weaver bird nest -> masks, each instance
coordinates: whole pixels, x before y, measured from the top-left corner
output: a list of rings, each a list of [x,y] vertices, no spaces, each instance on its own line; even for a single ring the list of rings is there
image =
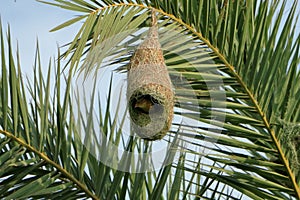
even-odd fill
[[[174,96],[172,85],[167,68],[165,63],[161,46],[158,40],[158,34],[157,21],[154,10],[152,12],[152,25],[149,30],[148,34],[144,41],[139,45],[132,57],[128,66],[128,79],[127,96],[130,116],[134,132],[144,139],[151,140],[162,139],[170,129],[173,118]]]

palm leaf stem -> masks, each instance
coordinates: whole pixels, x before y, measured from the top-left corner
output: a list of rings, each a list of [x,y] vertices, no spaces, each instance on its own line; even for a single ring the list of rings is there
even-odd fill
[[[43,153],[39,151],[30,145],[29,145],[26,143],[21,139],[6,131],[0,130],[0,132],[9,138],[10,138],[27,149],[33,152],[45,161],[54,167],[59,171],[66,177],[71,181],[76,184],[78,188],[83,191],[93,199],[97,200],[100,199],[96,196],[82,184],[83,183],[79,181],[75,178],[63,168],[58,164],[50,159]]]

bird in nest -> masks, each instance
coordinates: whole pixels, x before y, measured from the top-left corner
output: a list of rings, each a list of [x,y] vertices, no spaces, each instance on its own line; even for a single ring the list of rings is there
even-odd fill
[[[135,103],[134,104],[134,109],[138,111],[139,112],[146,114],[153,113],[160,111],[161,111],[162,108],[163,110],[163,106],[155,101],[150,95],[146,95],[137,99]]]

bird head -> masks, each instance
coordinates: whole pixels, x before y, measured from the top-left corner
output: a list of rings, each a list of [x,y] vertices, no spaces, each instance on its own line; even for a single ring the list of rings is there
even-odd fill
[[[152,103],[151,99],[145,97],[141,97],[143,98],[138,99],[135,104],[134,107],[135,109],[139,110],[144,113],[149,114],[149,112],[152,106],[153,106],[153,101]]]

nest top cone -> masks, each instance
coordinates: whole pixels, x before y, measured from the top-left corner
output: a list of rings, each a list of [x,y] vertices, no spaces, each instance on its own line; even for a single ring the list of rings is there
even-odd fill
[[[160,64],[165,65],[163,54],[162,49],[161,51],[161,46],[158,39],[158,30],[157,19],[155,15],[155,11],[152,11],[151,17],[152,19],[152,24],[150,28],[149,29],[147,36],[144,41],[140,44],[134,54],[128,67],[128,70],[135,67],[142,65],[147,65]]]

